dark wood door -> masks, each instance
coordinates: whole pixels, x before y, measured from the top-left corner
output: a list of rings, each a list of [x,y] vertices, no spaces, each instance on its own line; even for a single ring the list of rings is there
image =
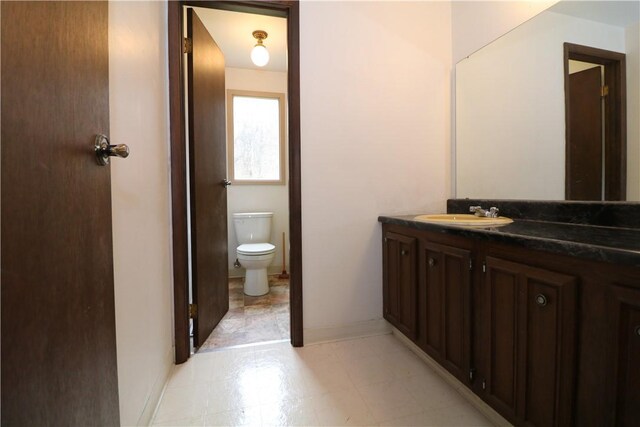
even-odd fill
[[[190,195],[192,288],[193,301],[197,306],[197,314],[194,320],[194,343],[196,347],[203,343],[229,309],[228,285],[227,212],[227,199],[226,188],[223,182],[226,178],[225,81],[225,64],[223,54],[193,9],[187,9],[187,33],[192,42],[192,52],[187,56]]]
[[[417,304],[417,268],[416,264],[417,242],[416,238],[386,231],[384,235],[383,254],[383,267],[384,271],[383,286],[383,303],[384,317],[400,331],[411,339],[416,340],[417,324],[416,310]]]
[[[566,169],[566,199],[571,200],[603,200],[603,124],[601,91],[602,83],[600,66],[569,75],[569,121],[567,125],[569,129],[569,138],[567,150]]]
[[[488,314],[484,320],[484,338],[489,342],[477,351],[484,353],[481,358],[484,362],[480,372],[482,397],[508,419],[518,425],[546,426],[555,425],[571,425],[574,378],[576,299],[576,278],[569,276],[493,257],[487,257],[483,296],[484,312]]]
[[[443,245],[421,240],[419,265],[420,271],[419,287],[424,289],[424,309],[420,311],[419,325],[423,325],[419,332],[420,337],[419,341],[425,351],[437,360],[450,372],[463,382],[467,382],[470,365],[470,277],[471,267],[469,250]]]
[[[111,213],[110,168],[97,165],[92,147],[97,133],[109,134],[108,42],[108,3],[102,2],[1,2],[1,170],[2,259],[1,322],[2,425],[119,425],[114,303]]]

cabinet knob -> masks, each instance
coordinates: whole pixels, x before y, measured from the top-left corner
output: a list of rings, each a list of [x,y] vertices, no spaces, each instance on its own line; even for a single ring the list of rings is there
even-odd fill
[[[536,294],[535,300],[536,304],[540,306],[546,306],[548,302],[548,300],[546,296],[542,294],[538,294],[537,296]]]
[[[639,325],[635,327],[635,334],[640,337],[640,325]]]
[[[401,255],[407,255],[408,251],[407,251],[403,249],[401,251]]]
[[[428,265],[431,267],[435,266],[437,262],[436,263],[436,259],[432,258],[429,258],[428,261]]]

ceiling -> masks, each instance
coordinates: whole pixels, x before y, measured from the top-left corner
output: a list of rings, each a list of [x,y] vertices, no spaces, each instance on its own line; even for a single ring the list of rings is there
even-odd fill
[[[636,1],[560,1],[547,10],[559,13],[606,24],[621,27],[626,27],[639,21],[640,19],[640,2]]]
[[[287,71],[287,59],[286,50],[287,38],[286,18],[274,17],[262,15],[227,11],[222,10],[194,7],[197,14],[222,51],[225,57],[225,65],[229,67],[275,71]],[[270,54],[270,61],[265,67],[257,67],[251,62],[250,57],[251,51],[257,40],[251,35],[254,30],[265,30],[269,35],[263,42]]]

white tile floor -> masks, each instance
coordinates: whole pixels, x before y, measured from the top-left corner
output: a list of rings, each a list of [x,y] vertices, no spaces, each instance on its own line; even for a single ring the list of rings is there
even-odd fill
[[[195,355],[185,364],[176,366],[152,423],[158,426],[231,426],[349,426],[353,425],[396,426],[492,426],[490,422],[421,360],[391,334],[295,348],[288,343],[283,343],[223,350]]]

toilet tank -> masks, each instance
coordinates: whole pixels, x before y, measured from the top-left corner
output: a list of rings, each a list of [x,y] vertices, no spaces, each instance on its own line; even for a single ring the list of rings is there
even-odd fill
[[[255,212],[251,213],[233,213],[234,228],[236,233],[236,237],[239,245],[250,243],[267,243],[270,241],[271,231],[272,212]]]

